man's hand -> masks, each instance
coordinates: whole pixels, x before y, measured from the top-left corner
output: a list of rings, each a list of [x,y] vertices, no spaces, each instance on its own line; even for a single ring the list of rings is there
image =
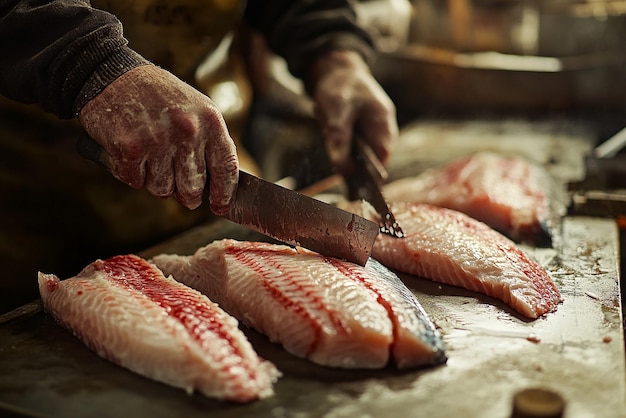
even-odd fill
[[[372,75],[370,69],[358,53],[349,51],[334,51],[322,57],[315,62],[310,73],[317,116],[323,129],[328,157],[340,173],[348,173],[351,168],[350,151],[354,132],[358,132],[361,136],[372,148],[383,164],[387,163],[390,156],[391,143],[398,135],[395,106],[384,90]]]
[[[201,204],[208,171],[209,175],[210,207],[215,214],[223,214],[228,210],[237,187],[238,175],[238,162],[235,145],[229,133],[221,112],[208,97],[168,72],[153,65],[136,67],[118,78],[81,109],[79,119],[85,130],[111,156],[111,172],[118,179],[134,188],[144,188],[157,197],[168,197],[175,193],[179,203],[193,210]]]

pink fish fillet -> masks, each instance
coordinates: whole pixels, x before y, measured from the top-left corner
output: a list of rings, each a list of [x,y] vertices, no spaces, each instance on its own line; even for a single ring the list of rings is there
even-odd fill
[[[214,242],[196,251],[193,256],[159,255],[152,260],[158,267],[178,280],[206,294],[243,323],[266,335],[274,342],[281,343],[286,350],[295,355],[325,366],[349,368],[382,368],[388,363],[392,351],[399,368],[444,362],[443,344],[438,333],[410,292],[411,300],[394,288],[394,282],[378,273],[375,266],[365,268],[352,263],[325,257],[309,251],[276,244],[225,239]],[[398,278],[374,260],[369,260],[396,277],[395,287],[402,284]]]
[[[384,186],[383,192],[387,201],[417,202],[426,203],[457,210],[485,223],[516,241],[527,241],[539,245],[550,245],[557,225],[566,208],[564,196],[545,169],[519,156],[505,156],[485,151],[460,158],[442,166],[430,169],[417,176],[396,180]]]
[[[483,223],[457,211],[425,204],[396,202],[389,205],[406,236],[401,239],[382,234],[378,236],[374,245],[372,256],[391,269],[476,291],[501,300],[526,317],[535,318],[556,309],[562,299],[560,293],[545,269],[529,257],[512,241]],[[345,208],[375,221],[377,216],[369,204],[357,202]]]
[[[272,363],[259,358],[247,339],[238,327],[237,321],[200,293],[164,275],[153,265],[135,255],[122,255],[91,263],[76,276],[63,281],[54,275],[39,273],[39,288],[45,309],[101,357],[149,378],[184,389],[189,393],[197,390],[207,396],[229,401],[246,402],[269,396],[273,393],[272,384],[280,374]]]

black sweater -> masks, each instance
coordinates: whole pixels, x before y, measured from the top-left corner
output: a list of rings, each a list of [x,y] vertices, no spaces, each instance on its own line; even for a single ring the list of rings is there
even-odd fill
[[[23,103],[37,103],[44,109],[64,119],[74,118],[83,105],[119,76],[133,68],[148,63],[144,58],[129,48],[122,32],[122,26],[118,19],[108,12],[90,7],[89,1],[71,0],[44,1],[40,0],[0,0],[0,94]],[[333,49],[351,49],[362,53],[367,60],[372,56],[372,43],[367,33],[356,25],[354,12],[349,0],[249,0],[245,12],[246,21],[266,37],[269,47],[284,58],[295,76],[303,78],[310,61],[318,54]]]

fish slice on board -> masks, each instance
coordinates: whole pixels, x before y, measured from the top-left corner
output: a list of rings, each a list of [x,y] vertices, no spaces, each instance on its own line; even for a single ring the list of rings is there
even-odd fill
[[[523,241],[542,246],[551,246],[561,218],[565,214],[567,207],[567,198],[564,190],[560,189],[555,181],[544,168],[518,156],[505,156],[493,152],[483,151],[456,159],[444,165],[431,168],[416,176],[399,179],[384,185],[383,194],[389,202],[420,202],[457,210],[485,223],[518,242]]]
[[[391,269],[485,294],[500,300],[528,318],[535,318],[555,310],[562,299],[559,291],[546,270],[524,253],[514,242],[485,224],[455,210],[420,203],[394,202],[390,205],[405,233],[405,238],[399,240],[384,234],[379,235],[374,245],[372,257]],[[375,221],[377,215],[371,206],[364,202],[352,202],[344,204],[345,208]]]
[[[281,375],[273,364],[260,358],[238,326],[237,321],[202,294],[164,275],[153,265],[135,255],[122,255],[103,260],[97,260],[86,267],[75,277],[63,280],[52,274],[38,273],[39,288],[45,309],[93,351],[103,358],[151,379],[184,389],[189,393],[196,390],[209,397],[238,402],[247,402],[273,395],[273,382]]]
[[[224,238],[199,249],[191,256],[161,254],[151,260],[168,275],[204,293],[243,323],[268,336],[271,341],[279,343],[290,353],[321,365],[334,367],[372,369],[385,367],[391,358],[400,369],[446,362],[443,343],[439,334],[414,296],[396,275],[371,258],[364,268],[353,263],[321,255],[301,248],[297,249],[278,244],[239,241]]]

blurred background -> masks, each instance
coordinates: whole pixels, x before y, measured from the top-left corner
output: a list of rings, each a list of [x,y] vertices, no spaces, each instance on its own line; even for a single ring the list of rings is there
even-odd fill
[[[623,42],[626,34],[626,1],[609,0],[363,0],[356,3],[359,19],[376,41],[380,54],[374,66],[376,76],[395,102],[401,128],[420,118],[545,118],[551,116],[581,123],[592,131],[599,143],[620,130],[626,123],[626,47]],[[303,185],[313,180],[302,165],[291,167],[294,141],[308,142],[312,124],[310,104],[302,92],[301,84],[289,75],[280,59],[268,54],[267,60],[254,60],[259,83],[252,111],[255,117],[249,127],[245,142],[267,176],[275,180],[288,175],[295,175]]]

